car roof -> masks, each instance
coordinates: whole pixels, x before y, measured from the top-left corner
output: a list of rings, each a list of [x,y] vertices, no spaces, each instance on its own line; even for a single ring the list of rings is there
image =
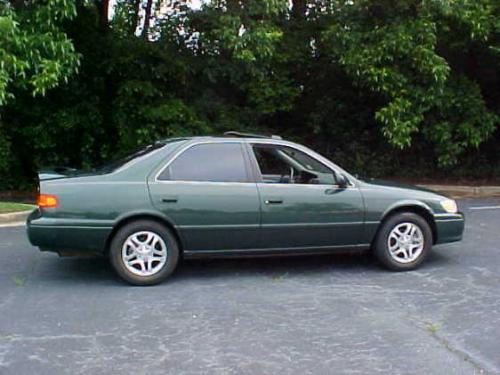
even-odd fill
[[[173,141],[193,141],[214,140],[237,141],[252,141],[275,140],[279,141],[283,140],[282,137],[275,135],[264,135],[238,132],[234,131],[229,131],[221,135],[216,135],[196,136],[186,137],[170,138],[159,141],[165,143]]]
[[[195,136],[191,137],[178,138],[174,141],[181,141],[187,144],[206,143],[241,143],[264,144],[297,147],[301,148],[305,146],[291,141],[276,138],[264,137],[243,137],[221,136]],[[159,141],[167,143],[175,139],[168,139]]]

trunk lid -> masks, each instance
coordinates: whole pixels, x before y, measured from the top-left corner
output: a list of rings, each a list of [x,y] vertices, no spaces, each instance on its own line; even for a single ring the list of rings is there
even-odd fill
[[[43,181],[52,180],[70,177],[75,176],[79,174],[79,172],[77,169],[66,167],[56,167],[49,169],[45,169],[38,172],[38,175],[39,181]]]

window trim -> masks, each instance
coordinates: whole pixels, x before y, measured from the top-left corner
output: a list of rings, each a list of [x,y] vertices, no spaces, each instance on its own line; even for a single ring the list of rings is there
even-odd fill
[[[314,156],[309,153],[294,146],[289,144],[277,143],[271,143],[255,141],[249,141],[247,144],[247,149],[251,159],[253,167],[252,170],[254,172],[255,176],[256,183],[261,184],[277,186],[298,186],[305,187],[303,186],[336,187],[340,186],[337,184],[298,184],[274,183],[270,183],[264,182],[260,168],[253,149],[253,146],[258,146],[274,148],[289,148],[302,153],[310,157],[322,165],[333,173],[336,180],[339,172]],[[351,179],[346,176],[348,183],[348,188],[355,186],[351,180]]]
[[[216,141],[202,141],[189,144],[178,151],[164,164],[156,174],[154,178],[154,182],[165,183],[177,183],[200,184],[255,184],[254,177],[249,168],[249,162],[243,142],[239,142],[234,140],[220,140]],[[160,175],[179,157],[190,149],[197,146],[204,145],[206,144],[235,144],[239,146],[244,163],[245,173],[247,181],[207,181],[185,180],[159,179]]]
[[[177,148],[162,167],[157,166],[158,171],[150,181],[157,183],[171,184],[173,183],[196,184],[229,185],[241,185],[254,186],[262,182],[260,172],[256,163],[255,156],[251,148],[253,144],[281,146],[287,146],[305,153],[316,160],[320,162],[337,174],[343,174],[348,180],[348,185],[346,189],[357,188],[357,179],[328,159],[301,145],[286,141],[270,139],[226,139],[220,139],[214,140],[207,139],[205,140],[193,140],[186,145]],[[157,179],[163,170],[181,154],[186,150],[193,146],[208,143],[239,143],[246,151],[247,169],[251,182],[213,182],[162,180]],[[335,185],[280,184],[274,184],[277,186],[325,186],[334,187]],[[163,164],[160,161],[159,165]]]

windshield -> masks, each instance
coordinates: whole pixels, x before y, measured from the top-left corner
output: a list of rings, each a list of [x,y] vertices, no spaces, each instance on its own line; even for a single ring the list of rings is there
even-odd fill
[[[179,141],[179,139],[170,139],[172,140],[158,141],[152,144],[135,149],[129,152],[124,156],[120,158],[96,168],[96,172],[102,173],[104,174],[108,173],[112,173],[131,161],[149,154],[154,151],[159,149],[170,143],[175,141]]]

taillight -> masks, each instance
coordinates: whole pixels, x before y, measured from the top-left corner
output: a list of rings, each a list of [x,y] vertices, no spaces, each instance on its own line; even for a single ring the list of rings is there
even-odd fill
[[[58,206],[58,199],[56,196],[47,194],[39,194],[37,201],[37,205],[42,208],[54,208]]]

